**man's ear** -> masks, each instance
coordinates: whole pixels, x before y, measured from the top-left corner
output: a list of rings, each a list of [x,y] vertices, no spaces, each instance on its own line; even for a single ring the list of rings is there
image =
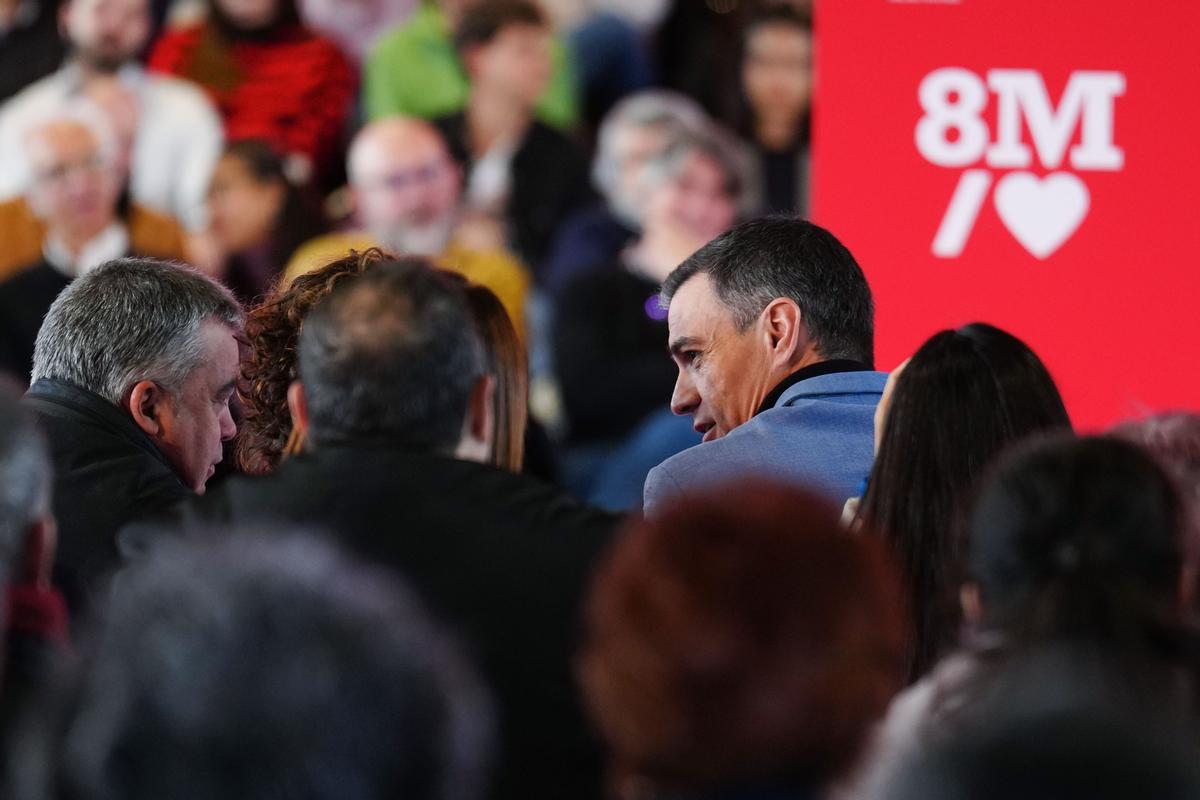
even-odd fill
[[[496,382],[494,377],[490,374],[482,376],[471,390],[462,436],[456,451],[457,458],[485,463],[492,461],[494,446],[494,433],[497,422],[495,418],[494,401]]]
[[[296,435],[306,436],[309,426],[309,412],[302,382],[295,379],[289,386],[287,392],[287,403],[293,430]]]
[[[57,529],[55,520],[52,514],[46,513],[29,527],[18,580],[23,583],[33,584],[44,589],[50,585],[52,572],[57,546]]]
[[[777,366],[790,366],[795,359],[808,345],[808,331],[800,308],[794,301],[786,298],[775,298],[763,311],[761,317],[764,327],[764,333],[771,348],[773,359]]]
[[[169,399],[163,388],[153,381],[144,380],[137,383],[131,390],[127,400],[127,409],[134,421],[143,432],[153,438],[159,435],[163,429],[162,417]]]

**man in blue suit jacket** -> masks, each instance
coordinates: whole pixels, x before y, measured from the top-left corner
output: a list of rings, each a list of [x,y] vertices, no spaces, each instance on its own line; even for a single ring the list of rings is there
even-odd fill
[[[850,252],[829,232],[806,221],[787,217],[767,217],[737,226],[708,244],[678,267],[662,286],[661,301],[668,308],[669,348],[679,372],[670,408],[678,415],[690,415],[703,443],[668,459],[650,472],[644,490],[644,510],[651,515],[670,497],[701,486],[751,474],[814,486],[839,502],[859,492],[873,461],[873,416],[886,381],[886,374],[873,371],[873,302],[865,277]]]

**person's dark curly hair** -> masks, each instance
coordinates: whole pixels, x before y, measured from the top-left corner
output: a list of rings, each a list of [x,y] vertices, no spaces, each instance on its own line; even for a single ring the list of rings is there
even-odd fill
[[[243,362],[240,387],[245,415],[236,449],[237,464],[245,473],[257,475],[271,472],[285,453],[295,449],[289,445],[293,430],[287,403],[288,388],[296,376],[296,348],[303,322],[311,308],[322,299],[345,277],[360,274],[373,265],[394,258],[376,247],[360,252],[351,250],[347,255],[320,268],[296,277],[290,284],[280,286],[261,304],[249,312],[244,330],[251,351]]]

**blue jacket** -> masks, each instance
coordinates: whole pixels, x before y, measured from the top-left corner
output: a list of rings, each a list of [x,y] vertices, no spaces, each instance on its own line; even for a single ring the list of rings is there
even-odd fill
[[[886,372],[845,372],[813,376],[794,384],[784,392],[775,406],[761,413],[722,438],[692,447],[664,461],[649,473],[644,488],[644,511],[651,516],[675,495],[719,482],[750,475],[803,484],[826,493],[837,504],[858,493],[872,465],[874,446],[874,412],[887,379]]]

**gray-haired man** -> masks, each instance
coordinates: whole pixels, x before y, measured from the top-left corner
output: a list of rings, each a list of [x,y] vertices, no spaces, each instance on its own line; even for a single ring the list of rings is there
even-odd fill
[[[74,611],[82,608],[118,561],[115,534],[127,522],[162,510],[193,493],[202,493],[222,455],[222,443],[232,438],[236,429],[229,410],[239,361],[237,338],[243,311],[226,289],[192,269],[148,259],[117,259],[77,279],[54,301],[37,336],[28,405],[38,414],[49,441],[56,474],[54,500],[61,535],[56,577]]]

